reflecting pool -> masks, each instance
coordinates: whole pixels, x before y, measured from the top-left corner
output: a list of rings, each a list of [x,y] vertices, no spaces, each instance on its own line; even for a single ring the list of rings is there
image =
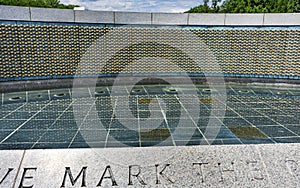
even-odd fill
[[[92,92],[91,88],[77,88],[78,96],[74,97],[71,88],[8,93],[3,93],[0,98],[2,102],[0,106],[0,149],[60,148],[117,147],[173,146],[211,144],[215,145],[232,144],[288,143],[300,142],[300,113],[299,109],[300,103],[300,88],[294,87],[287,87],[244,85],[226,85],[226,102],[211,97],[213,92],[218,92],[218,86],[213,89],[207,85],[195,85],[196,93],[192,91],[188,85],[177,86],[159,85],[137,85],[132,88],[125,86],[118,86],[128,92],[126,96],[122,94],[111,95],[112,87],[96,87]],[[180,98],[180,94],[185,95],[184,99]],[[210,129],[215,132],[206,131]],[[197,109],[194,104],[198,104]]]

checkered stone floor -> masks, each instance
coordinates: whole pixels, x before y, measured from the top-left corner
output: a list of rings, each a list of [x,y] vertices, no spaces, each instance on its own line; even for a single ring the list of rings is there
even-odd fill
[[[72,89],[59,89],[10,93],[2,93],[0,99],[0,149],[31,149],[46,148],[127,147],[166,146],[173,146],[211,144],[249,144],[272,143],[300,143],[300,137],[300,88],[247,86],[227,85],[225,93],[220,93],[217,86],[212,88],[206,85],[197,85],[193,88],[187,85],[171,87],[167,85],[138,85],[132,88],[123,86],[115,87],[113,93],[111,87],[84,88]],[[219,95],[225,96],[225,100],[220,100]]]

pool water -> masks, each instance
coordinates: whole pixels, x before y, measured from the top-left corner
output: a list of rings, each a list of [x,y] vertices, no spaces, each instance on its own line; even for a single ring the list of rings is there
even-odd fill
[[[181,87],[170,87],[166,85],[138,85],[133,88],[126,86],[121,86],[129,95],[111,95],[112,87],[81,88],[76,90],[78,94],[75,98],[71,88],[43,90],[9,93],[2,93],[0,109],[0,149],[35,149],[48,148],[127,147],[168,146],[211,144],[215,145],[232,144],[290,143],[300,142],[300,110],[300,88],[292,87],[286,87],[242,85],[226,85],[226,101],[221,101],[213,97],[212,92],[218,92],[205,85],[196,85],[196,93],[191,91],[190,87],[186,85]],[[208,125],[213,127],[215,124],[208,124],[211,120],[218,123],[216,135],[211,136],[206,132]],[[178,127],[179,122],[184,119],[184,127]],[[199,112],[197,117],[190,113],[192,111]],[[185,96],[184,101],[179,97],[179,93]],[[197,109],[193,109],[195,103],[199,104]],[[220,109],[212,104],[221,104]],[[151,124],[156,127],[147,127]]]

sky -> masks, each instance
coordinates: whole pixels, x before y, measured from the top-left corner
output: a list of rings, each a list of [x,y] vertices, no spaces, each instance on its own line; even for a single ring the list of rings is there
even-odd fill
[[[190,9],[191,8],[199,5],[202,4],[203,0],[60,0],[61,3],[66,4],[71,4],[83,6],[87,9],[90,10],[114,11],[119,11],[140,12],[172,12],[176,13],[180,12],[184,12]]]

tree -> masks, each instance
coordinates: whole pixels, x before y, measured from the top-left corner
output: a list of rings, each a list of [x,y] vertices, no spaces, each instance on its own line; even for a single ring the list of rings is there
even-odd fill
[[[223,1],[221,0],[212,0],[211,5],[211,6],[208,5],[210,1],[211,0],[203,0],[203,4],[200,5],[192,8],[188,11],[186,12],[191,13],[215,13],[219,12],[220,6],[219,8],[218,4]]]
[[[75,7],[77,7],[77,5],[68,5],[60,4],[60,1],[58,0],[0,0],[0,5],[4,5],[21,6],[39,7],[52,8],[59,8],[68,9],[72,9]]]
[[[210,12],[210,7],[208,5],[209,0],[204,0],[203,3],[203,5],[200,5],[196,7],[192,8],[187,12],[191,13],[206,13]]]
[[[220,6],[219,8],[218,3],[219,3],[223,0],[212,0],[212,6],[213,12],[216,12],[214,13],[219,12]]]
[[[205,0],[204,5],[200,5],[196,7],[192,8],[188,11],[186,12],[193,13],[285,13],[300,12],[300,0],[226,0],[221,4],[223,5],[217,5],[222,1],[218,0],[212,0],[211,7],[208,6],[208,4],[209,0]]]

